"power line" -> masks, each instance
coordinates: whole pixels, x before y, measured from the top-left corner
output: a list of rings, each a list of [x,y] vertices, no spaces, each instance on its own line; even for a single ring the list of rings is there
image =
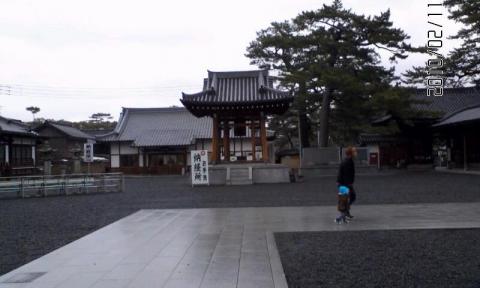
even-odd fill
[[[156,86],[137,87],[95,88],[90,87],[88,88],[50,86],[38,85],[14,84],[0,84],[0,95],[41,98],[67,99],[78,100],[93,100],[132,97],[167,97],[164,93],[171,93],[167,91],[177,90],[169,96],[174,96],[179,95],[182,90],[192,88],[199,88],[199,85]]]
[[[159,86],[155,85],[151,86],[131,87],[83,87],[61,86],[40,85],[24,84],[19,84],[15,83],[3,84],[0,83],[0,87],[4,86],[11,87],[18,87],[33,88],[53,90],[131,90],[154,89],[163,89],[184,88],[188,88],[197,87],[200,85],[186,85],[164,86]]]

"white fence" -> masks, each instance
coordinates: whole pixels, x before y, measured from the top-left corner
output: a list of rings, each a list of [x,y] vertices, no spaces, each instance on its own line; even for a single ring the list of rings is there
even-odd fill
[[[74,194],[95,193],[122,192],[124,189],[124,177],[122,173],[101,173],[99,174],[80,174],[58,175],[33,176],[11,177],[0,177],[0,198],[7,197],[26,197],[37,196],[66,195]]]

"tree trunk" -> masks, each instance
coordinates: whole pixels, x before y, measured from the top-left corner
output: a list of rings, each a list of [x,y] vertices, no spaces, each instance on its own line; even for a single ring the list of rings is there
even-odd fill
[[[301,147],[302,149],[305,148],[310,147],[309,138],[309,126],[307,114],[306,109],[306,103],[305,103],[307,95],[306,88],[306,84],[305,82],[301,82],[300,84],[299,82],[299,95],[301,100],[299,102],[298,112],[299,122],[299,135]]]
[[[320,139],[319,143],[320,147],[328,147],[329,131],[329,119],[330,107],[332,91],[333,89],[327,87],[323,96],[322,103],[322,105],[320,113],[320,131],[319,129],[320,135]]]
[[[308,131],[309,129],[308,118],[305,111],[299,111],[299,116],[298,114],[299,120],[300,140],[302,148],[306,148],[310,147],[309,135]]]

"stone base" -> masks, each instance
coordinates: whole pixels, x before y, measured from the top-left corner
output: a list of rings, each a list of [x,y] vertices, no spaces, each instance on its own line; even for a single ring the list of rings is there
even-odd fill
[[[269,183],[290,183],[289,167],[281,164],[259,163],[236,163],[234,164],[225,164],[209,165],[209,177],[210,185],[239,185],[246,184]],[[234,179],[235,175],[242,175],[243,179]],[[240,170],[246,171],[243,173],[239,174]]]

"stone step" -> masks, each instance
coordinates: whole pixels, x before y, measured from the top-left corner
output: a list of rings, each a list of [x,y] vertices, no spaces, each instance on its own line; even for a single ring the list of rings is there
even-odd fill
[[[246,167],[241,169],[230,169],[230,185],[248,185],[252,184],[252,180],[250,178],[249,171]]]
[[[240,170],[231,170],[230,173],[230,175],[241,176],[246,176],[244,175],[248,176],[249,175],[249,171],[247,170],[244,171]]]
[[[251,185],[252,183],[252,181],[251,180],[247,178],[248,179],[232,179],[230,183],[230,185]]]

